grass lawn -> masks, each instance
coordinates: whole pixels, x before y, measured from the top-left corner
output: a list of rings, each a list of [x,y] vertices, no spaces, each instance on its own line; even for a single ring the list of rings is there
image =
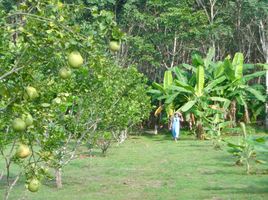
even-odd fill
[[[197,200],[202,199],[219,200],[223,199],[244,200],[250,199],[255,200],[261,200],[268,199],[268,175],[262,173],[268,165],[255,165],[254,170],[256,174],[246,175],[244,167],[233,166],[233,160],[229,154],[225,151],[218,151],[213,149],[210,141],[198,141],[190,136],[182,136],[182,139],[176,143],[172,141],[169,135],[145,135],[141,136],[133,136],[123,144],[119,146],[115,145],[110,149],[106,157],[100,156],[81,158],[74,161],[64,169],[63,180],[64,187],[58,191],[55,187],[54,182],[46,182],[42,187],[38,193],[31,193],[24,190],[24,181],[22,178],[9,199],[54,200],[97,200],[101,199],[106,200],[126,200],[131,199],[165,200],[169,199],[180,200]],[[4,194],[3,187],[3,183],[1,183],[0,194]],[[2,169],[3,162],[0,162],[0,169]]]

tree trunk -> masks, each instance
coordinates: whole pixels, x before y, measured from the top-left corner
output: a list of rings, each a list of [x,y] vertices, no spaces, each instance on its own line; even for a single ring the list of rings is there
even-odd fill
[[[266,64],[268,64],[268,40],[267,29],[265,28],[265,24],[261,19],[259,23],[259,28],[260,40],[263,52],[263,54],[265,58]],[[265,120],[265,126],[267,130],[268,128],[268,103],[266,99],[265,107],[265,111],[266,115]],[[266,69],[266,95],[268,95],[268,69]]]
[[[55,169],[56,183],[56,185],[58,189],[62,188],[62,169],[60,168],[56,168],[58,169]]]
[[[233,123],[233,127],[237,126],[236,125],[236,102],[234,99],[231,103],[230,118]]]
[[[250,123],[250,119],[247,105],[244,105],[244,121],[246,124]]]
[[[201,122],[199,121],[197,124],[196,130],[197,138],[201,140],[205,139],[204,138],[204,130]]]

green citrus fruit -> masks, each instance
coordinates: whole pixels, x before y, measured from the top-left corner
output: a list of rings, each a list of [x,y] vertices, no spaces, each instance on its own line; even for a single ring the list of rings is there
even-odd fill
[[[26,92],[28,96],[30,99],[34,99],[38,97],[39,96],[37,90],[33,87],[29,86],[26,88]]]
[[[115,52],[120,50],[120,44],[119,43],[115,41],[111,41],[109,44],[110,50]]]
[[[83,59],[81,55],[78,51],[75,51],[71,52],[68,56],[68,62],[71,67],[75,68],[79,68],[83,63]]]
[[[29,114],[27,114],[25,120],[26,126],[31,126],[33,123],[33,117]]]
[[[72,73],[70,69],[63,67],[65,68],[61,68],[59,71],[59,76],[64,79],[66,79],[70,78]]]
[[[16,131],[24,131],[26,128],[26,124],[21,118],[17,118],[13,120],[12,125],[13,129]]]
[[[30,181],[28,185],[28,190],[32,192],[37,192],[39,190],[40,186],[40,181],[38,179],[34,178],[31,180]]]

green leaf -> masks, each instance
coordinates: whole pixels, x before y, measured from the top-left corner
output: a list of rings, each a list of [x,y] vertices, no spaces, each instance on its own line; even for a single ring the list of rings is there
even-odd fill
[[[243,70],[246,71],[252,69],[256,68],[255,67],[255,64],[246,63],[248,64],[243,64]]]
[[[233,124],[233,122],[229,121],[225,121],[227,122],[223,122],[219,124],[219,128],[221,128],[219,129],[227,127]]]
[[[185,89],[192,92],[193,94],[195,92],[194,88],[186,83],[184,83],[178,80],[176,80],[174,81],[176,85]]]
[[[151,89],[146,92],[148,93],[157,95],[161,95],[163,93],[161,91],[153,89]]]
[[[192,61],[193,65],[197,67],[197,66],[204,65],[204,62],[202,58],[199,54],[193,54],[192,57]]]
[[[160,91],[164,94],[166,93],[165,90],[162,85],[159,84],[155,82],[154,83],[153,81],[152,86]]]
[[[241,145],[235,144],[228,142],[227,146],[234,148],[235,148],[241,149],[239,148],[243,149],[245,148],[245,147]]]
[[[215,48],[211,47],[210,47],[206,57],[204,60],[204,64],[205,68],[207,68],[214,57],[215,55]]]
[[[163,87],[165,91],[169,86],[171,86],[173,82],[172,73],[171,71],[165,71],[163,83]]]
[[[169,88],[172,90],[186,93],[191,94],[192,94],[192,91],[189,90],[184,88],[185,87],[182,87],[173,85]]]
[[[179,95],[178,91],[177,93],[170,95],[168,97],[165,102],[165,104],[169,104],[173,102],[175,98]]]
[[[213,101],[226,102],[230,102],[230,100],[222,97],[210,97],[209,99]]]
[[[250,74],[244,76],[243,79],[246,81],[248,81],[254,78],[264,76],[266,73],[266,71],[260,71]]]
[[[179,111],[185,112],[189,110],[195,105],[196,101],[197,100],[193,100],[189,101],[181,107],[180,106]]]
[[[243,152],[239,149],[238,149],[232,148],[234,149],[228,149],[227,151],[232,154],[237,154]]]
[[[255,65],[259,66],[264,68],[262,69],[268,70],[268,64],[264,63],[258,63]]]
[[[171,70],[176,74],[178,80],[183,81],[181,82],[187,83],[187,79],[186,75],[183,74],[181,69],[179,67],[175,67]]]
[[[228,109],[230,105],[231,101],[225,101],[223,105],[224,110],[225,109]]]
[[[234,81],[235,79],[235,73],[231,62],[228,56],[224,61],[223,65],[224,67],[224,71],[226,76],[229,80]]]
[[[196,72],[196,67],[193,66],[185,63],[183,63],[182,66],[186,69],[190,71]]]
[[[216,63],[216,66],[213,72],[214,74],[214,78],[217,78],[223,75],[224,73],[225,68],[224,67],[224,63],[221,61],[220,61]]]
[[[216,86],[221,83],[225,80],[226,80],[226,77],[223,76],[219,78],[210,82],[205,88],[204,90],[207,92],[208,92],[213,89],[215,89]]]
[[[255,139],[256,142],[261,143],[265,143],[266,141],[264,137],[259,138]]]
[[[259,91],[254,89],[255,88],[250,87],[246,87],[245,89],[252,94],[260,101],[265,102],[266,100],[266,96],[264,95]]]
[[[205,76],[204,67],[200,65],[199,67],[198,65],[196,76],[197,83],[196,84],[196,94],[198,97],[202,96],[204,87],[205,79],[204,74]]]
[[[243,76],[243,67],[244,57],[242,53],[236,53],[233,59],[232,64],[235,71],[235,78],[237,79],[241,79]]]

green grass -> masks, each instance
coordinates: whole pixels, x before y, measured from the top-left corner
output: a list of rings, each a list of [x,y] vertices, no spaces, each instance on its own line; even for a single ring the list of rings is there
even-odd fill
[[[10,199],[18,199],[21,195],[24,199],[39,200],[108,200],[146,199],[151,200],[177,200],[222,199],[245,200],[249,199],[256,200],[261,200],[268,199],[268,175],[262,173],[267,165],[256,165],[253,169],[256,173],[246,176],[244,167],[234,166],[232,157],[225,150],[221,151],[217,151],[212,148],[211,141],[198,141],[190,136],[183,136],[181,140],[176,143],[172,141],[169,135],[145,135],[143,136],[133,136],[123,144],[119,146],[115,145],[110,149],[106,157],[98,156],[77,159],[64,169],[63,180],[64,187],[60,190],[56,190],[54,182],[47,180],[38,193],[31,193],[25,190],[24,183],[22,179],[15,188]],[[3,193],[3,182],[0,189],[1,196]],[[0,162],[1,169],[3,163]]]

